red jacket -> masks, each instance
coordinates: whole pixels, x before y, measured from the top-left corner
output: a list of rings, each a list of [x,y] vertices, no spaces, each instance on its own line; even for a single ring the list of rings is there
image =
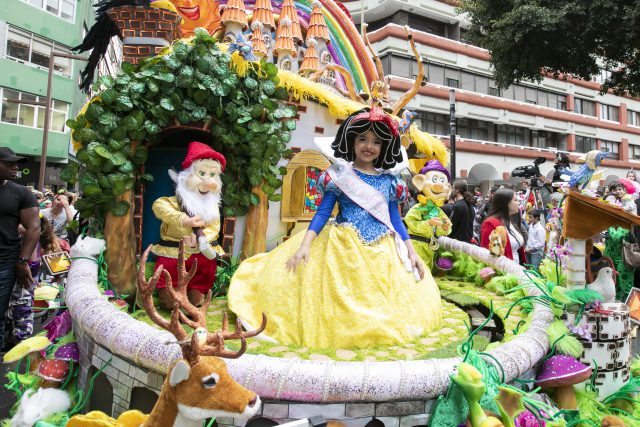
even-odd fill
[[[507,227],[502,221],[502,220],[496,217],[487,217],[483,222],[481,226],[481,239],[480,246],[484,248],[489,249],[489,238],[491,233],[496,227],[501,226]],[[505,248],[505,256],[510,259],[514,260],[511,247],[510,240],[510,235],[511,234],[507,233],[507,240]],[[525,255],[524,244],[518,249],[519,260],[518,258],[519,263],[524,263],[526,257]]]

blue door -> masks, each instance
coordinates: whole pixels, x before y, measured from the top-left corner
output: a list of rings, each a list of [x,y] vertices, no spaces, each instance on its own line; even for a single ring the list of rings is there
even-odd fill
[[[187,146],[180,147],[167,147],[157,146],[150,149],[148,158],[145,167],[145,173],[153,174],[154,181],[145,185],[143,205],[143,222],[142,245],[143,251],[150,244],[157,243],[160,239],[160,222],[153,213],[152,208],[153,202],[157,199],[164,196],[173,196],[175,191],[175,186],[168,174],[168,169],[173,169],[177,171],[181,171],[181,163],[186,154]]]

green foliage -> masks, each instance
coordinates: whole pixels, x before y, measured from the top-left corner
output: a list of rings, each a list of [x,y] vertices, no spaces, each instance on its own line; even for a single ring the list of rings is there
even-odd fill
[[[556,320],[547,327],[546,331],[551,345],[555,346],[555,350],[559,353],[569,355],[575,358],[580,358],[584,349],[583,344],[574,336],[570,332],[563,320]]]
[[[130,208],[129,203],[116,199],[140,180],[148,182],[154,178],[141,172],[147,157],[147,148],[158,142],[157,135],[164,128],[174,124],[209,123],[214,142],[214,148],[224,154],[227,160],[227,167],[223,176],[225,216],[240,216],[246,214],[248,207],[260,202],[251,192],[252,187],[261,186],[271,201],[281,200],[277,190],[283,185],[279,176],[284,172],[275,165],[286,154],[291,130],[295,129],[296,108],[285,103],[288,98],[287,90],[278,87],[277,67],[262,61],[259,68],[250,66],[244,76],[238,75],[231,66],[230,55],[220,50],[214,39],[204,31],[196,31],[196,37],[189,42],[178,40],[166,54],[146,59],[139,65],[123,64],[121,72],[115,77],[99,77],[93,87],[100,92],[91,102],[83,114],[67,122],[73,133],[73,139],[81,144],[76,156],[82,166],[71,164],[64,174],[71,184],[80,183],[84,196],[77,206],[83,216],[102,219],[109,212],[116,216],[126,215]]]
[[[231,257],[228,261],[221,259],[216,272],[216,278],[212,290],[212,297],[226,296],[230,282],[233,275],[241,263],[239,257]]]
[[[549,1],[527,0],[463,0],[460,11],[467,12],[471,22],[469,36],[472,41],[491,51],[491,62],[495,69],[496,82],[503,89],[520,80],[542,81],[541,70],[555,74],[569,74],[587,80],[600,73],[600,67],[613,71],[602,88],[603,93],[612,88],[616,94],[622,94],[626,91],[635,96],[640,95],[640,32],[637,25],[640,20],[640,4],[635,0],[563,0]]]

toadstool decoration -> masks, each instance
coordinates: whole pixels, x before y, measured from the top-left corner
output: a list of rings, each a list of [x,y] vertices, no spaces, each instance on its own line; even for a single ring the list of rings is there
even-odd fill
[[[485,267],[480,270],[478,274],[483,280],[486,283],[492,279],[496,274],[495,270],[490,267]]]
[[[435,264],[437,268],[443,271],[448,271],[452,269],[454,264],[453,260],[450,259],[445,257],[441,257],[439,258],[438,258]]]
[[[61,346],[56,350],[54,354],[54,358],[58,360],[68,361],[79,362],[79,350],[78,346],[76,342],[70,342],[72,343],[65,344]]]
[[[35,353],[39,357],[39,352],[47,348],[52,343],[47,337],[41,336],[35,336],[22,341],[3,356],[3,363],[12,363],[21,359],[31,353]],[[34,366],[32,361],[31,367]]]
[[[555,389],[553,397],[556,403],[560,409],[577,409],[577,405],[575,392],[572,386],[582,382],[590,378],[592,373],[592,368],[581,363],[573,357],[566,355],[556,355],[546,360],[536,380],[536,386],[549,389]]]
[[[38,370],[38,376],[45,380],[50,382],[61,383],[63,382],[69,372],[69,362],[62,360],[45,360],[40,363]]]

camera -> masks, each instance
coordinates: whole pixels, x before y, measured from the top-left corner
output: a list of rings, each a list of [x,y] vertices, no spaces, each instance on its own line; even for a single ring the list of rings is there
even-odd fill
[[[539,165],[546,162],[546,158],[542,157],[538,157],[534,160],[533,165],[529,165],[519,166],[514,169],[511,174],[512,177],[530,178],[530,184],[532,188],[540,188],[544,186],[544,181],[539,179],[541,175]]]

